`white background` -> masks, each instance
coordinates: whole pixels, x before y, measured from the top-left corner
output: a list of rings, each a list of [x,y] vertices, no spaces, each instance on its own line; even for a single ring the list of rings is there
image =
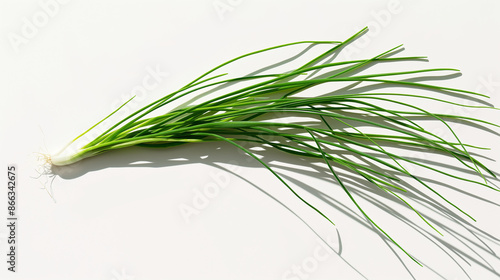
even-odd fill
[[[152,71],[160,71],[156,84],[134,106],[143,105],[176,89],[217,64],[241,54],[282,43],[303,40],[344,40],[367,24],[371,29],[364,44],[357,47],[362,57],[369,57],[404,42],[408,55],[426,55],[431,60],[422,68],[449,67],[461,69],[463,76],[441,84],[490,94],[492,105],[500,106],[500,60],[498,35],[500,3],[496,1],[235,1],[224,0],[190,1],[73,1],[62,3],[46,1],[0,1],[1,169],[12,163],[18,166],[19,191],[18,273],[8,273],[4,260],[0,266],[1,279],[325,279],[470,279],[500,279],[499,240],[499,193],[474,185],[450,182],[455,187],[476,194],[476,198],[444,188],[440,190],[478,220],[475,224],[466,219],[463,226],[435,211],[428,211],[438,219],[445,237],[439,237],[411,212],[402,213],[428,235],[420,235],[388,214],[366,203],[366,208],[401,244],[425,265],[422,269],[370,227],[333,181],[323,181],[305,172],[284,173],[328,193],[335,200],[330,206],[300,187],[300,192],[332,218],[337,226],[332,226],[297,200],[266,170],[231,147],[222,144],[188,145],[164,151],[133,149],[90,159],[64,170],[52,183],[53,200],[43,188],[48,178],[35,179],[35,152],[54,152],[126,100]],[[457,130],[463,141],[493,148],[480,153],[492,158],[484,162],[493,170],[500,171],[498,135],[461,125]],[[220,190],[195,214],[187,217],[180,212],[180,207],[192,205],[197,193],[215,185]],[[299,163],[294,157],[273,151],[264,154],[267,161]],[[470,116],[496,121],[500,114],[490,110],[468,110]],[[7,229],[0,227],[0,254],[5,257]],[[0,217],[6,216],[6,190],[0,193]],[[292,267],[299,267],[303,274],[294,274]],[[446,106],[428,109],[450,110]],[[323,240],[331,241],[328,249]]]

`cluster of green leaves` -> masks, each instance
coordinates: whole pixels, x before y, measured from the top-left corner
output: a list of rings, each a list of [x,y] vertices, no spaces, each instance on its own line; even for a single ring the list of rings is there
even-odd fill
[[[301,41],[268,48],[243,55],[215,67],[179,90],[167,95],[144,107],[118,122],[85,146],[64,165],[108,151],[132,146],[165,147],[194,142],[223,141],[235,146],[257,160],[302,201],[331,222],[329,218],[299,195],[278,173],[242,143],[250,143],[276,149],[301,157],[321,160],[358,209],[367,219],[410,257],[418,262],[409,254],[364,212],[337,171],[342,169],[357,175],[368,183],[394,196],[414,211],[421,219],[438,232],[432,224],[398,193],[407,192],[398,182],[403,177],[413,179],[455,209],[472,218],[419,177],[407,170],[403,165],[412,164],[460,180],[489,187],[484,172],[495,178],[494,173],[477,160],[468,150],[477,147],[462,143],[450,126],[447,120],[473,122],[483,125],[500,126],[476,118],[446,114],[432,113],[405,100],[413,98],[445,103],[449,105],[477,108],[491,108],[487,106],[463,105],[441,98],[424,94],[411,94],[406,91],[381,93],[372,91],[354,92],[340,90],[310,97],[298,96],[303,92],[316,86],[339,82],[351,82],[354,86],[363,83],[373,83],[383,87],[415,88],[430,91],[451,93],[459,96],[481,98],[486,96],[470,91],[433,85],[407,80],[390,79],[402,75],[417,75],[430,72],[459,71],[455,69],[442,68],[359,75],[360,71],[379,63],[392,63],[400,61],[422,61],[426,57],[393,57],[403,46],[398,46],[369,59],[342,61],[325,61],[364,33],[366,28],[344,41]],[[278,74],[263,74],[224,79],[225,74],[215,74],[216,70],[243,58],[265,52],[294,45],[326,45],[332,45],[328,50],[302,66],[293,70]],[[457,175],[390,151],[387,146],[409,147],[442,154],[455,159],[457,163],[478,174],[482,179],[475,180]],[[164,106],[186,96],[200,94],[208,89],[223,85],[234,85],[242,82],[249,84],[224,94],[220,94],[201,102],[158,114]],[[455,139],[451,142],[427,130],[414,120],[415,117],[438,121],[447,127]],[[314,122],[289,121],[275,116],[295,116],[308,117],[318,121]],[[334,151],[345,151],[355,155],[363,161],[358,161],[337,155]],[[362,125],[377,129],[377,133],[364,132]],[[318,70],[332,70],[322,75],[314,75]],[[391,105],[406,109],[392,109]],[[114,114],[120,107],[102,121]],[[78,137],[91,130],[94,126]]]

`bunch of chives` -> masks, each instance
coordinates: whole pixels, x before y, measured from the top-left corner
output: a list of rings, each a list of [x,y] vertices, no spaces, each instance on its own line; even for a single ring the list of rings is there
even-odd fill
[[[407,202],[400,194],[408,191],[401,185],[401,178],[411,178],[451,207],[472,219],[472,217],[446,198],[416,174],[411,173],[403,166],[410,164],[459,180],[495,189],[488,185],[486,176],[497,176],[470,153],[469,149],[486,149],[461,142],[448,121],[461,121],[496,127],[500,126],[480,119],[456,115],[434,113],[408,102],[408,98],[443,103],[454,106],[497,109],[492,107],[464,105],[440,96],[424,94],[423,91],[474,99],[488,97],[480,93],[396,78],[405,75],[416,75],[423,78],[424,73],[457,73],[457,69],[439,68],[369,74],[359,74],[379,63],[393,63],[425,60],[425,57],[393,57],[403,49],[401,45],[367,59],[340,61],[329,61],[345,47],[366,32],[365,28],[344,41],[300,41],[259,50],[232,59],[210,70],[180,89],[156,100],[117,122],[97,137],[70,155],[65,154],[66,148],[126,105],[131,99],[109,115],[73,140],[57,154],[46,157],[50,166],[63,166],[113,150],[134,146],[165,148],[183,144],[213,141],[220,141],[236,147],[252,157],[268,170],[299,199],[334,224],[331,220],[318,209],[303,198],[271,167],[245,146],[252,144],[273,148],[299,157],[320,160],[360,212],[377,228],[414,261],[419,263],[378,225],[369,216],[358,204],[339,172],[343,170],[358,176],[368,184],[389,193],[409,207],[435,231],[440,233],[427,219]],[[302,66],[282,73],[251,75],[225,79],[226,73],[216,74],[218,69],[247,57],[288,47],[294,45],[303,45],[309,47],[315,45],[332,45],[329,49]],[[429,164],[389,151],[388,147],[414,148],[429,153],[438,153],[446,156],[478,175],[478,180],[463,177],[457,172],[444,171]],[[241,88],[222,94],[215,94],[204,101],[166,110],[165,106],[184,97],[207,95],[207,90],[227,85],[244,84]],[[441,122],[448,129],[454,140],[446,140],[425,128],[416,118]],[[348,89],[305,97],[299,95],[321,85],[326,86],[340,82],[353,83]],[[376,92],[368,89],[355,92],[348,90],[364,83],[376,84],[380,88],[399,88],[399,92]],[[305,117],[316,121],[312,122],[292,121],[276,118],[277,115]],[[361,160],[354,160],[342,156],[342,151],[352,154]],[[418,89],[420,93],[408,93],[409,88]],[[375,129],[376,133],[366,131],[366,126]],[[317,74],[320,69],[327,72],[321,75]]]

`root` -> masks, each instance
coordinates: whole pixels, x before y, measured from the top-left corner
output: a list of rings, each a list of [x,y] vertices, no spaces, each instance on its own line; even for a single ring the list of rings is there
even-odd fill
[[[37,178],[36,176],[31,178],[38,179],[42,177],[46,178],[45,182],[41,182],[39,181],[43,188],[55,203],[56,201],[53,195],[52,185],[57,175],[52,170],[53,166],[51,156],[47,154],[36,152],[37,156],[37,160],[39,163],[39,168],[35,170],[38,174]],[[49,187],[46,186],[49,185]]]

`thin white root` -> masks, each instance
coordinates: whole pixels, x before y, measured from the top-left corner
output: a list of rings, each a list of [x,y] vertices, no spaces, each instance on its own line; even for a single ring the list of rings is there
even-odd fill
[[[53,167],[52,158],[50,155],[41,153],[34,153],[37,154],[37,159],[39,162],[38,167],[39,165],[39,168],[35,170],[38,174],[37,178],[36,176],[31,178],[38,179],[42,177],[48,178],[45,182],[41,182],[39,181],[43,188],[55,203],[56,201],[53,195],[52,187],[52,183],[53,183],[56,176],[53,171],[52,168]],[[50,187],[50,191],[47,187],[47,183]],[[49,181],[50,178],[50,183]]]
[[[50,182],[50,191],[47,187],[47,186],[40,182],[42,186],[46,191],[49,196],[50,196],[54,203],[56,203],[56,201],[52,193],[53,193],[52,186],[52,184],[55,178],[55,176],[53,176],[51,181]]]

